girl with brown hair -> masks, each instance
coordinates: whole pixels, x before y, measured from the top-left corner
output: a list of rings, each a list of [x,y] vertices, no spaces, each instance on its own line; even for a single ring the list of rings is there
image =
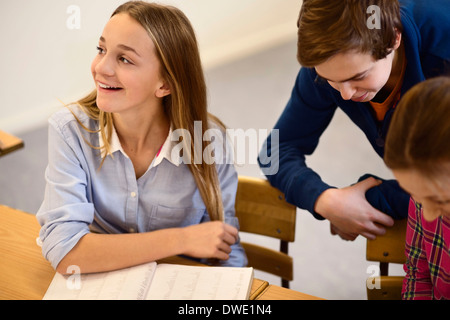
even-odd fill
[[[210,128],[224,130],[223,124],[207,112],[206,88],[194,30],[185,15],[177,8],[138,1],[130,1],[117,8],[103,30],[91,69],[96,86],[95,90],[76,104],[53,115],[49,121],[49,164],[46,172],[47,186],[44,201],[36,217],[42,226],[40,234],[44,255],[60,273],[66,273],[69,265],[77,265],[83,273],[106,271],[136,265],[174,255],[185,255],[198,258],[219,260],[221,265],[246,266],[246,255],[239,243],[237,220],[234,215],[234,204],[237,185],[237,173],[230,161],[192,161],[180,162],[178,146],[182,144],[183,157],[199,153],[192,137],[200,136],[202,148],[207,145],[202,136]],[[173,140],[173,132],[181,132],[182,142]],[[195,132],[195,122],[200,122],[201,132]]]
[[[404,267],[406,274],[403,286],[402,295],[404,299],[450,299],[450,153],[450,77],[438,77],[421,83],[412,88],[402,99],[392,120],[392,126],[387,136],[384,159],[386,164],[393,172],[400,184],[412,196],[410,200],[406,238],[406,249],[407,261]]]

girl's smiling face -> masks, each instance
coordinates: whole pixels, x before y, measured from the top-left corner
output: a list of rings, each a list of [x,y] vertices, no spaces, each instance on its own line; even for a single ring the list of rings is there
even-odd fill
[[[98,48],[99,53],[92,62],[91,71],[96,84],[97,92],[97,107],[106,112],[120,113],[141,108],[147,108],[161,104],[161,98],[170,93],[160,75],[160,63],[156,55],[155,46],[148,33],[141,25],[127,14],[122,13],[114,16],[108,21],[100,38]]]

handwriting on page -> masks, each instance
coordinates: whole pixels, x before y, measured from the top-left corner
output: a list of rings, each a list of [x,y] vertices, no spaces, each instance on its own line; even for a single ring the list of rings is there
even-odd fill
[[[212,267],[196,268],[187,267],[180,269],[173,265],[168,265],[160,264],[157,269],[146,299],[163,300],[196,300],[200,299],[221,300],[226,300],[245,299],[248,291],[248,277],[252,277],[248,270],[240,268],[216,268]]]
[[[44,298],[50,300],[76,300],[80,299],[87,300],[94,300],[98,299],[107,300],[141,300],[145,299],[149,285],[150,285],[156,266],[156,262],[135,267],[105,273],[91,274],[81,274],[81,287],[78,289],[70,289],[66,287],[67,280],[67,276],[63,276],[59,274],[55,275],[57,281],[52,282]]]

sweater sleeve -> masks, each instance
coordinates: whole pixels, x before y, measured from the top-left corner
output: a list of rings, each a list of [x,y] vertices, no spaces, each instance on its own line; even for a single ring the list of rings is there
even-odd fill
[[[331,187],[321,180],[320,176],[306,165],[305,156],[313,153],[317,146],[321,135],[328,126],[335,113],[337,107],[326,86],[315,83],[316,74],[313,69],[302,68],[299,73],[289,101],[286,107],[271,133],[262,147],[258,160],[261,169],[273,186],[285,193],[286,200],[300,208],[308,210],[318,219],[324,219],[314,211],[314,204],[321,193]]]

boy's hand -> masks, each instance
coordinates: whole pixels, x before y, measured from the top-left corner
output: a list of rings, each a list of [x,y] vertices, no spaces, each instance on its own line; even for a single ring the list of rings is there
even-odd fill
[[[367,190],[380,184],[380,181],[371,177],[354,185],[340,189],[329,189],[322,193],[317,200],[315,207],[315,211],[330,221],[331,233],[339,235],[342,239],[349,240],[354,240],[359,234],[369,239],[375,239],[377,235],[382,235],[386,232],[384,226],[391,226],[395,223],[391,217],[372,207],[365,198],[365,194]]]

